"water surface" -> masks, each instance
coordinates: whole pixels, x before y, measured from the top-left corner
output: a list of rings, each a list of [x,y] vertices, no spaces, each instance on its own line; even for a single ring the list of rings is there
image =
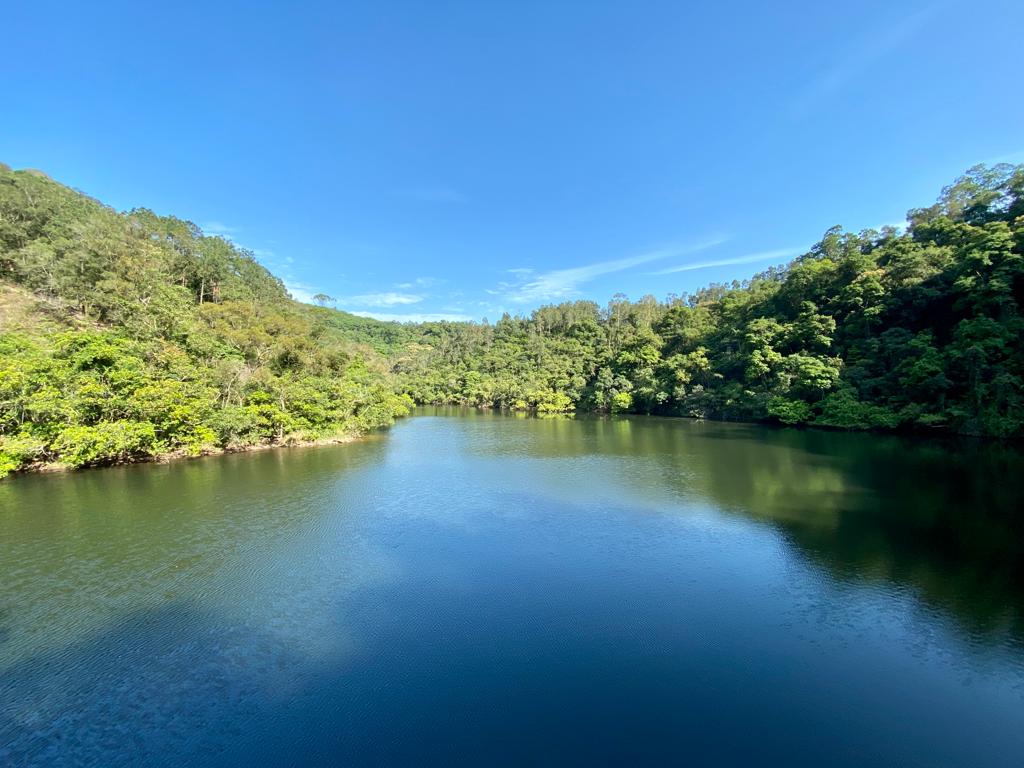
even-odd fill
[[[429,411],[365,441],[343,446],[254,453],[189,462],[20,478],[0,484],[0,765],[305,765],[452,762],[583,764],[628,762],[882,766],[1020,766],[1024,757],[1024,462],[1017,452],[981,443],[943,444],[902,439],[650,418],[541,420],[474,412]]]

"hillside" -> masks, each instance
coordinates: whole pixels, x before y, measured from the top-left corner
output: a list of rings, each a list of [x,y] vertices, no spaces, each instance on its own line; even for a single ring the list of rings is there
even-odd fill
[[[173,453],[195,454],[250,445],[336,438],[385,425],[406,412],[410,403],[390,386],[385,361],[323,311],[291,300],[281,282],[256,262],[252,255],[221,238],[206,236],[192,223],[142,210],[119,213],[36,172],[14,171],[0,165],[0,475],[19,468],[56,463],[73,467],[133,460]]]
[[[633,301],[617,295],[605,308],[585,300],[543,307],[524,317],[505,316],[496,323],[391,324],[296,302],[251,253],[186,221],[140,209],[120,213],[35,171],[14,171],[0,164],[0,473],[55,463],[74,467],[349,435],[388,424],[415,402],[566,412],[646,413],[856,429],[921,429],[1001,437],[1024,436],[1024,167],[976,167],[944,190],[935,205],[909,212],[907,229],[847,233],[835,226],[805,255],[741,283],[714,285],[690,295]]]
[[[632,412],[802,424],[845,429],[909,429],[1010,437],[1024,435],[1024,167],[976,167],[944,190],[935,206],[910,211],[905,233],[891,228],[854,234],[833,227],[807,254],[741,283],[711,286],[692,295],[676,296],[660,301],[650,296],[632,302],[619,295],[603,308],[585,300],[540,308],[528,317],[504,317],[494,325],[436,324],[422,327],[418,351],[398,357],[394,368],[404,388],[418,401],[561,411]]]

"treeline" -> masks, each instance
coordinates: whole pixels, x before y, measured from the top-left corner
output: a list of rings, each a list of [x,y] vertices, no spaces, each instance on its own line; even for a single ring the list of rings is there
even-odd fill
[[[650,296],[634,302],[618,295],[606,308],[584,301],[544,307],[525,317],[505,316],[494,325],[437,323],[421,326],[419,339],[395,357],[394,370],[403,387],[417,402],[463,404],[553,412],[585,411],[645,413],[814,425],[847,429],[924,429],[1007,437],[1024,435],[1024,257],[1024,166],[976,167],[943,191],[937,205],[909,212],[906,232],[890,228],[853,234],[834,227],[805,255],[742,283],[719,285],[661,302]]]
[[[34,171],[13,171],[0,164],[0,475],[30,466],[57,462],[75,467],[139,459],[169,453],[195,453],[262,443],[333,438],[389,424],[412,404],[407,396],[395,394],[385,361],[370,348],[353,342],[352,336],[323,311],[292,301],[281,283],[244,250],[221,238],[205,236],[194,224],[141,209],[121,214]]]
[[[805,255],[742,283],[719,285],[664,301],[615,297],[605,308],[587,300],[543,307],[526,317],[503,316],[497,323],[383,323],[293,301],[282,284],[246,251],[219,237],[207,237],[193,223],[143,210],[120,213],[32,171],[14,171],[0,164],[0,474],[48,463],[82,466],[250,445],[330,438],[389,424],[416,402],[564,412],[644,413],[813,425],[847,429],[924,429],[1004,437],[1024,437],[1024,166],[976,167],[943,191],[937,205],[909,212],[907,229],[848,233],[834,227]]]

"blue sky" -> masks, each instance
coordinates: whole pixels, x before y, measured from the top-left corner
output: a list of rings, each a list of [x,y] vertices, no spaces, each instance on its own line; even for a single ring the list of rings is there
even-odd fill
[[[853,230],[902,221],[907,209],[932,202],[941,187],[974,163],[1024,159],[1024,102],[1020,90],[1023,2],[563,2],[173,3],[49,3],[37,1],[5,5],[0,160],[16,167],[35,167],[120,209],[142,206],[188,218],[253,250],[302,299],[320,290],[337,298],[339,308],[390,319],[499,317],[563,299],[676,294],[713,282],[746,277],[805,249],[835,223]]]

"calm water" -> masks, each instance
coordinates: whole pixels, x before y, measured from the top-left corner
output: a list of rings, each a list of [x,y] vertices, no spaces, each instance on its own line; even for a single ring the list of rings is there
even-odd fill
[[[1020,766],[1024,759],[1024,461],[1019,453],[977,444],[947,446],[897,439],[643,418],[542,420],[433,410],[356,445],[239,455],[170,465],[117,468],[64,476],[22,477],[0,484],[0,765],[284,765],[463,761],[479,763],[676,763],[738,765]]]

